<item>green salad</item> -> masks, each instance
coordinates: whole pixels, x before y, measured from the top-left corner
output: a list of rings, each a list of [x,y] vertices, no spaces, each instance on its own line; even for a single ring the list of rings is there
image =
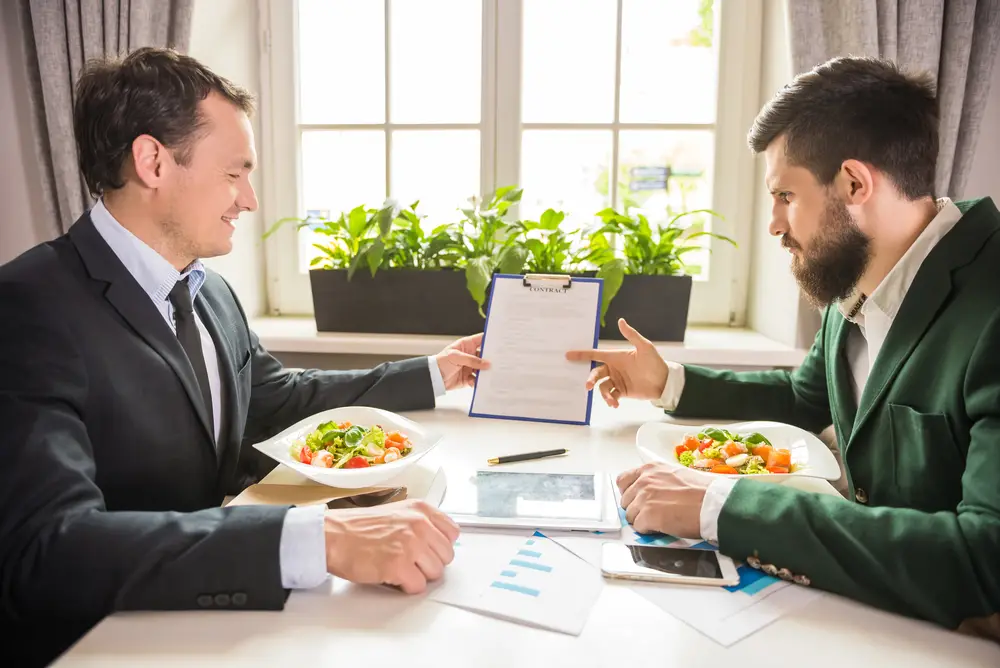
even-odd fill
[[[366,427],[346,422],[339,423],[331,421],[321,424],[303,439],[290,445],[290,456],[300,463],[327,468],[365,468],[392,462],[409,455],[413,448],[409,438],[397,431],[388,433],[379,425]]]

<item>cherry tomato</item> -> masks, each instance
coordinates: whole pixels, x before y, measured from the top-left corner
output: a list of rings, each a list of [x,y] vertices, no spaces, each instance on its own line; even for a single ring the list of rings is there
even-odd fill
[[[366,468],[370,466],[369,462],[365,457],[361,456],[356,456],[349,460],[343,467],[347,469]]]
[[[689,450],[684,444],[680,444],[682,445],[677,445],[675,448],[675,452],[678,458],[682,453],[690,451]]]
[[[299,459],[301,463],[306,464],[310,464],[312,459],[312,452],[308,446],[302,446],[299,452]]]

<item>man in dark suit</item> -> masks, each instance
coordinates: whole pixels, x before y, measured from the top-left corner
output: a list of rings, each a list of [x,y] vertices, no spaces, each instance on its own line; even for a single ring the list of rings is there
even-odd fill
[[[485,363],[476,356],[479,336],[460,340],[435,357],[384,364],[368,371],[289,371],[261,346],[230,286],[199,261],[231,251],[235,219],[258,206],[248,177],[257,162],[250,122],[252,97],[192,59],[169,51],[143,49],[120,61],[91,65],[78,83],[74,118],[81,169],[89,187],[101,199],[64,236],[29,251],[0,269],[0,621],[34,651],[32,661],[48,661],[100,618],[114,611],[216,608],[281,609],[291,588],[318,586],[328,573],[357,582],[397,584],[407,592],[421,592],[451,560],[458,529],[447,516],[419,501],[366,510],[333,512],[322,507],[220,507],[222,499],[260,476],[242,443],[262,438],[316,412],[337,406],[363,404],[397,411],[433,408],[436,394],[468,384]]]

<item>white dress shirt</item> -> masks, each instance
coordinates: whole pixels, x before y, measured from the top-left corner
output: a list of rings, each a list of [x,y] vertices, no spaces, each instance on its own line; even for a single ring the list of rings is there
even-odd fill
[[[846,345],[846,351],[851,373],[855,402],[859,401],[863,390],[875,361],[901,305],[919,269],[934,248],[962,217],[961,212],[949,198],[937,199],[938,213],[930,222],[869,297],[856,293],[837,304],[844,317],[857,326],[850,329]],[[735,476],[720,476],[708,487],[700,513],[700,528],[703,539],[718,544],[718,520],[726,500],[739,479]],[[662,395],[654,404],[666,410],[673,410],[679,402],[684,384],[684,366],[668,361],[668,380]]]
[[[168,261],[115,220],[100,199],[89,213],[98,232],[151,300],[172,330],[176,334],[176,324],[172,305],[168,298],[170,292],[179,280],[187,278],[193,302],[206,279],[206,271],[201,261],[195,261],[181,273]],[[279,557],[283,588],[310,588],[321,584],[327,578],[325,540],[323,530],[324,505],[290,508],[284,519],[279,548]],[[221,381],[217,351],[208,331],[195,310],[195,320],[200,336],[212,398],[214,437],[218,441],[221,423]],[[445,394],[445,386],[441,372],[434,358],[427,357],[435,397]]]

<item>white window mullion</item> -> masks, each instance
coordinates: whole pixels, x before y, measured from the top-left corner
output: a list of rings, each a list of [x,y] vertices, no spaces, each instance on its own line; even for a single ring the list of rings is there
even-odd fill
[[[623,0],[617,0],[616,31],[614,98],[614,117],[613,121],[611,159],[608,182],[610,206],[614,208],[618,207],[617,195],[618,183],[619,149],[620,94],[621,90],[622,44],[622,26]]]
[[[389,126],[391,121],[390,98],[391,94],[390,83],[392,74],[391,59],[391,0],[384,0],[384,22],[385,70],[384,74],[385,98],[385,113],[383,130],[385,134],[385,193],[388,198],[392,193],[392,132]]]
[[[503,0],[497,2],[496,17],[496,102],[495,106],[496,134],[495,186],[520,184],[521,128],[522,29],[523,0]]]
[[[485,196],[497,188],[496,168],[497,164],[497,105],[498,93],[497,89],[498,35],[498,0],[483,0],[482,13],[482,88],[480,142],[481,149],[480,162],[480,195]]]

